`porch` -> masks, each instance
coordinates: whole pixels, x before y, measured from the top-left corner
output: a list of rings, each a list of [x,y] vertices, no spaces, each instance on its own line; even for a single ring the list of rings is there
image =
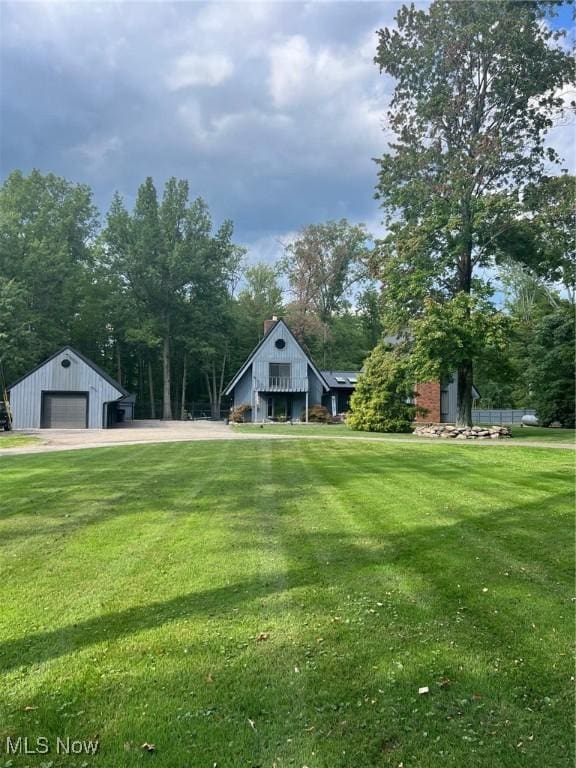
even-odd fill
[[[307,421],[308,403],[308,391],[280,391],[267,389],[269,390],[255,392],[255,407],[253,411],[253,421],[261,423],[268,421],[282,422],[293,421]]]

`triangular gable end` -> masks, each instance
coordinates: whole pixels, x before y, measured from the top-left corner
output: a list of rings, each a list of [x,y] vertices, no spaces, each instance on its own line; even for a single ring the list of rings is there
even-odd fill
[[[11,390],[39,370],[63,353],[68,352],[76,356],[82,362],[88,366],[109,384],[118,391],[120,397],[127,397],[130,393],[122,385],[96,364],[76,349],[69,345],[65,345],[59,349],[43,361],[10,385],[7,391]]]
[[[302,352],[308,364],[320,382],[325,391],[329,391],[329,386],[319,370],[313,362],[291,330],[284,320],[280,319],[271,325],[263,337],[253,350],[226,388],[224,394],[229,395],[252,363],[257,353],[263,345],[272,332],[281,325],[290,336],[294,342]]]

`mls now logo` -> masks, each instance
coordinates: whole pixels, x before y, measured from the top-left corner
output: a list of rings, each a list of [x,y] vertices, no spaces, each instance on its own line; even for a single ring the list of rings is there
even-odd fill
[[[48,738],[40,736],[34,739],[20,736],[16,738],[6,737],[6,753],[14,755],[43,754],[47,754],[50,750],[50,743]]]
[[[54,745],[54,751],[58,754],[81,754],[94,755],[98,751],[99,743],[97,740],[83,740],[57,737],[53,746],[52,745],[48,737],[41,736],[34,738],[18,736],[20,737],[6,737],[5,749],[6,754],[17,755],[48,754]]]

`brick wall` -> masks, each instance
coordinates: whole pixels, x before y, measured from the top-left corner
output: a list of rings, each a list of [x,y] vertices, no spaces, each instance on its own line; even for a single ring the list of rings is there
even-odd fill
[[[439,381],[430,381],[416,384],[416,405],[423,408],[427,409],[427,413],[423,416],[417,415],[415,420],[418,422],[430,422],[439,423],[441,420],[440,406],[441,408],[441,389]]]

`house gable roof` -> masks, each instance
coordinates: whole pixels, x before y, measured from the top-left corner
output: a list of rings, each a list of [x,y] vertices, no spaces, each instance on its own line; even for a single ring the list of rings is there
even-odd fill
[[[119,383],[105,371],[92,361],[76,349],[69,345],[65,345],[10,385],[8,388],[9,391],[47,364],[59,355],[67,351],[75,355],[98,374],[102,378],[119,392],[121,397],[127,397],[130,393]]]
[[[289,335],[300,350],[306,359],[308,364],[321,383],[323,388],[327,391],[329,387],[325,379],[320,371],[313,362],[284,320],[280,319],[270,325],[263,337],[250,354],[243,365],[237,372],[226,388],[224,394],[229,395],[252,363],[257,353],[270,335],[277,327],[281,325]]]

